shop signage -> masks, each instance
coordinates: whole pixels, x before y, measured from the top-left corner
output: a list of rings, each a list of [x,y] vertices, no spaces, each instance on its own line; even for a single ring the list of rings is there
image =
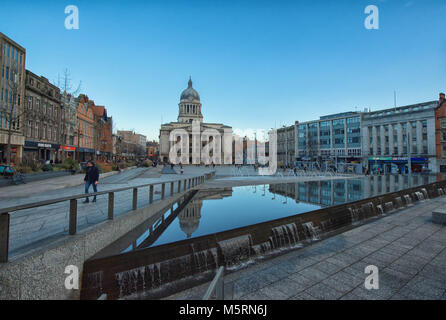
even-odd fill
[[[44,143],[42,142],[32,141],[26,140],[24,146],[27,147],[41,148],[52,149],[59,149],[60,145],[58,144]]]
[[[373,160],[371,161],[375,160],[386,161],[386,160],[388,161],[390,160],[391,162],[392,158],[393,157],[369,157],[368,161],[369,160]]]
[[[409,159],[406,157],[369,157],[368,160],[373,161],[406,161]],[[426,161],[429,159],[425,158],[411,158],[411,161]]]
[[[75,147],[71,146],[60,146],[60,150],[69,151],[75,151]]]

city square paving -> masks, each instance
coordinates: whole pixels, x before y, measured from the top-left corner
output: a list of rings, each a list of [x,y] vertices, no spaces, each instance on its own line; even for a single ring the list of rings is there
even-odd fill
[[[225,299],[256,300],[282,300],[286,299],[305,300],[323,299],[330,300],[377,300],[394,299],[399,300],[418,299],[446,300],[446,226],[433,224],[431,220],[432,211],[437,208],[446,206],[446,197],[440,197],[435,199],[423,201],[413,206],[395,212],[340,234],[287,253],[272,259],[253,264],[243,269],[228,274],[224,277],[225,283],[224,287]],[[210,283],[206,283],[197,287],[172,295],[166,299],[201,299]],[[365,267],[370,265],[378,266],[379,274],[379,289],[365,289],[366,272]]]

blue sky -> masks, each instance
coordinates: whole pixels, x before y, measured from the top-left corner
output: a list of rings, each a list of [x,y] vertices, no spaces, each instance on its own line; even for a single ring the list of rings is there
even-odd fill
[[[180,92],[186,88],[190,74],[201,97],[204,121],[224,123],[238,129],[266,129],[314,119],[327,114],[371,108],[375,110],[393,106],[393,91],[397,90],[397,105],[404,105],[437,99],[439,91],[446,91],[445,75],[446,65],[446,38],[445,31],[446,1],[418,0],[259,1],[193,1],[152,0],[142,1],[78,1],[0,0],[0,30],[27,49],[27,69],[53,80],[68,67],[75,82],[81,80],[83,91],[99,105],[105,105],[114,119],[117,129],[132,129],[145,134],[151,139],[158,139],[160,122],[176,121]],[[368,30],[364,27],[365,7],[371,3],[379,8],[380,30]],[[71,3],[79,7],[79,30],[66,30],[64,8]]]

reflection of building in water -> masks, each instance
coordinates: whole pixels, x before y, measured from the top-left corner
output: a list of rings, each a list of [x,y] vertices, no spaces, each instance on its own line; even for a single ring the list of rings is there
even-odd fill
[[[368,177],[365,181],[369,183],[365,183],[364,197],[372,197],[376,195],[394,192],[399,190],[406,189],[421,185],[432,183],[436,181],[436,176],[432,175],[425,175],[415,174],[410,176],[408,175],[388,175],[372,176]]]
[[[178,217],[181,230],[186,234],[187,238],[190,238],[194,232],[198,229],[201,216],[201,212],[203,203],[203,200],[209,200],[222,199],[226,197],[232,196],[232,188],[228,187],[230,188],[214,189],[199,192],[190,203],[188,203],[184,209],[180,213]]]
[[[270,192],[283,195],[293,199],[297,202],[299,201],[326,206],[330,206],[340,204],[349,201],[355,201],[361,199],[362,193],[362,185],[361,180],[352,180],[339,180],[319,181],[303,182],[292,184],[278,184],[270,185],[269,190]]]
[[[198,229],[199,223],[201,216],[202,200],[193,200],[182,210],[178,217],[181,230],[187,235],[187,238],[190,238],[193,233]]]
[[[284,184],[274,184],[269,186],[269,191],[273,193],[283,195],[293,199],[297,202],[299,201],[327,206],[331,206],[376,196],[381,194],[390,193],[417,186],[432,183],[436,181],[436,176],[430,175],[412,175],[409,179],[409,175],[384,175],[380,176],[370,176],[359,179],[343,179],[324,181],[315,181]]]

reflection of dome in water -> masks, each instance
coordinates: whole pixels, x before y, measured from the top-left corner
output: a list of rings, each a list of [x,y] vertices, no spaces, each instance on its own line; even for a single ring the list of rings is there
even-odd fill
[[[198,229],[199,223],[201,217],[201,213],[202,201],[196,200],[186,206],[179,215],[179,222],[181,230],[187,235],[187,238],[190,238],[193,233]]]

